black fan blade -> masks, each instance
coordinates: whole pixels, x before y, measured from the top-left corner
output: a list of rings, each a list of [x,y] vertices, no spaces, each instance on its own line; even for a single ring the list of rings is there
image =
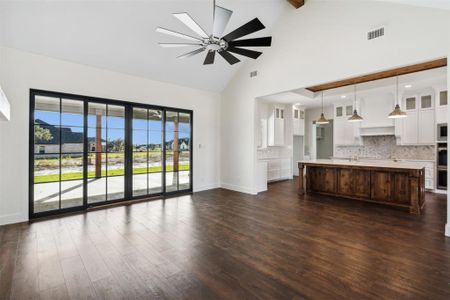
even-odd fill
[[[264,29],[265,27],[258,18],[256,18],[251,21],[238,28],[225,36],[223,39],[228,42],[239,38]]]
[[[207,54],[205,60],[203,64],[206,65],[213,64],[215,59],[215,51],[211,51],[211,49]]]
[[[271,46],[272,37],[265,37],[261,38],[258,38],[241,40],[233,41],[229,42],[229,46],[232,47],[267,47]]]
[[[239,62],[241,61],[233,55],[227,51],[219,51],[221,52],[217,52],[231,65],[232,65]]]
[[[228,47],[227,51],[235,53],[241,55],[246,56],[251,58],[256,59],[263,53],[261,52],[245,49],[232,47]]]

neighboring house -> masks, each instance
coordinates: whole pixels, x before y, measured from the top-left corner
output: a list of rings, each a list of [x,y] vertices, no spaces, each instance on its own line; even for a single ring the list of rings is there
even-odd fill
[[[41,140],[37,139],[35,142],[35,153],[43,154],[68,153],[79,153],[83,152],[83,133],[79,132],[73,132],[71,128],[65,127],[61,127],[49,124],[41,120],[37,119],[35,123],[40,126],[40,127],[49,131],[51,135],[51,140]],[[90,138],[88,139],[90,151],[95,151],[95,138]],[[105,140],[102,139],[102,145],[105,146],[106,144]],[[61,152],[60,149],[60,138],[61,140]]]
[[[180,138],[179,141],[179,151],[189,151],[189,138]],[[173,140],[171,141],[166,142],[166,149],[169,150],[173,150],[174,146],[173,148],[174,141]]]

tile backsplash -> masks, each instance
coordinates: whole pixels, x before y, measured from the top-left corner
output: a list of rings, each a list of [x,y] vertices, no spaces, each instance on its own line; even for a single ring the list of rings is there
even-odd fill
[[[396,138],[393,136],[374,136],[372,137],[363,137],[363,146],[337,146],[335,156],[338,157],[355,157],[353,156],[384,159],[391,159],[395,158],[397,159],[436,160],[436,150],[435,146],[398,146],[396,143]]]

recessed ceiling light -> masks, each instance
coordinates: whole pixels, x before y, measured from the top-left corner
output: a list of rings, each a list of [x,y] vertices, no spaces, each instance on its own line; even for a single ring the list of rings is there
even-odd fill
[[[413,86],[411,84],[407,84],[406,86],[405,84],[405,88],[411,88]]]
[[[342,95],[341,98],[341,99],[345,99],[347,96],[346,95]]]

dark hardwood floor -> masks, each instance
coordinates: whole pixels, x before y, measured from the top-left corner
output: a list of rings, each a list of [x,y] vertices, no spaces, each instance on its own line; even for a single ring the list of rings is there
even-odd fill
[[[298,199],[294,180],[269,185],[269,192],[254,196],[218,189],[175,198],[106,209],[44,221],[0,227],[0,299],[246,299],[450,299],[450,239],[443,236],[446,214],[446,196],[428,194],[424,215],[416,216],[389,208],[348,200],[311,196]]]

